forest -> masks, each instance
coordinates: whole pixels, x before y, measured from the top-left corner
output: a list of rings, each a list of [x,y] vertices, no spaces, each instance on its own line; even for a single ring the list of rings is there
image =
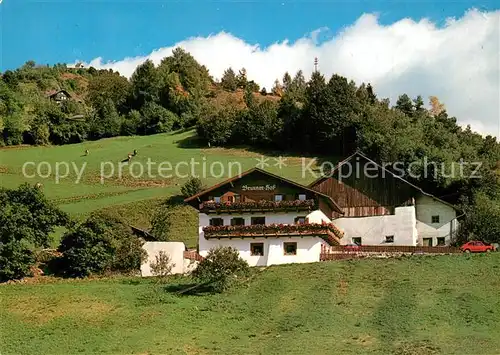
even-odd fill
[[[428,192],[460,206],[465,213],[461,240],[472,236],[486,240],[499,239],[500,232],[500,144],[495,137],[481,135],[459,125],[455,117],[451,117],[437,97],[430,97],[428,103],[420,96],[413,98],[402,92],[395,104],[379,96],[370,83],[357,83],[335,74],[328,78],[316,71],[307,81],[302,72],[288,73],[276,80],[272,88],[262,88],[248,77],[244,68],[236,71],[229,67],[219,80],[215,80],[206,68],[187,52],[178,48],[156,65],[149,60],[139,65],[129,80],[113,70],[100,70],[78,66],[71,68],[63,64],[48,66],[28,61],[22,67],[2,73],[0,79],[0,146],[29,145],[60,145],[117,136],[148,135],[195,127],[199,137],[211,146],[245,146],[256,149],[325,157],[344,157],[358,149],[378,162],[401,162],[407,166],[411,163],[429,161],[448,167],[464,162],[480,164],[480,169],[472,179],[473,165],[466,164],[462,175],[454,175],[431,166],[428,173],[418,178],[406,177]],[[60,103],[51,99],[50,95],[61,90],[70,94],[70,99]]]

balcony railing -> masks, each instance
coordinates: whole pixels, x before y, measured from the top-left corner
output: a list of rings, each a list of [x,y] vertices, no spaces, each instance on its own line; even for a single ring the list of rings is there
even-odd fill
[[[304,236],[317,236],[321,237],[331,245],[339,245],[339,240],[343,237],[343,233],[333,224],[306,223],[304,224],[282,224],[260,225],[248,225],[226,226],[207,226],[203,228],[204,234],[206,239],[221,238],[269,237]]]
[[[216,202],[208,201],[200,204],[200,211],[205,212],[218,212],[216,213],[229,212],[261,211],[304,210],[311,210],[316,207],[316,203],[314,199],[310,199],[308,200],[294,200],[272,201],[266,200],[239,202]]]

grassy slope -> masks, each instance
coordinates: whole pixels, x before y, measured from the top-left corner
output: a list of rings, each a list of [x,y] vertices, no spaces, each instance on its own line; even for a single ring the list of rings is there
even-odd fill
[[[158,176],[157,165],[162,162],[169,162],[174,166],[181,161],[188,162],[193,158],[198,164],[196,174],[201,175],[203,171],[202,162],[206,163],[208,173],[211,162],[221,162],[226,168],[225,176],[203,179],[204,183],[208,186],[239,173],[235,165],[231,174],[227,168],[230,162],[239,162],[243,171],[255,166],[260,153],[252,152],[245,149],[229,149],[201,147],[195,138],[193,130],[187,132],[136,137],[121,137],[71,145],[43,147],[13,147],[0,149],[0,186],[13,188],[24,182],[34,183],[42,181],[46,195],[57,202],[61,208],[75,217],[82,218],[92,211],[104,209],[120,215],[131,223],[140,227],[148,228],[150,219],[156,205],[165,198],[179,193],[181,186],[187,178],[177,178],[165,179]],[[121,180],[117,178],[104,180],[104,184],[100,184],[100,170],[102,162],[112,162],[118,174],[118,162],[126,158],[135,148],[139,154],[132,161],[141,162],[146,170],[148,158],[157,164],[153,166],[152,172],[156,177],[145,176],[137,179],[131,178],[126,165]],[[38,163],[45,161],[49,163],[54,171],[56,162],[74,163],[80,169],[87,163],[80,183],[76,184],[77,175],[72,169],[69,176],[56,183],[54,175],[44,179],[23,177],[22,166],[27,161]],[[197,225],[196,215],[186,209],[181,209],[179,219],[180,223],[174,231],[172,239],[185,241],[191,246],[196,246],[196,231],[192,232],[191,224]],[[269,160],[270,166],[265,169],[303,183],[307,183],[313,180],[312,176],[301,177],[301,159],[289,157],[286,162],[288,166],[280,169],[274,166],[274,159]],[[188,174],[190,169],[182,165],[179,170],[182,175]],[[90,156],[82,156],[86,148],[90,151]],[[217,165],[214,173],[219,174]],[[56,241],[61,234],[58,230]],[[32,170],[27,171],[32,174]]]
[[[149,302],[153,280],[130,279],[65,281],[49,284],[0,286],[2,297],[1,315],[3,326],[0,347],[2,354],[122,353],[137,354],[284,354],[366,353],[389,354],[495,354],[500,350],[500,297],[500,277],[499,270],[500,254],[492,255],[421,257],[399,260],[365,260],[272,267],[262,272],[247,285],[221,295],[189,296],[179,297],[166,293],[166,303]]]

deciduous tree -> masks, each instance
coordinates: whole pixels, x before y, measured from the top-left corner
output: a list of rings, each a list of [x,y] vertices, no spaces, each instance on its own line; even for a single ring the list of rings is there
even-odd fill
[[[54,231],[55,227],[66,225],[69,221],[68,216],[45,198],[41,189],[25,184],[14,190],[0,188],[0,282],[12,279],[18,279],[30,275],[30,270],[34,263],[33,247],[48,247],[50,242],[50,236]]]

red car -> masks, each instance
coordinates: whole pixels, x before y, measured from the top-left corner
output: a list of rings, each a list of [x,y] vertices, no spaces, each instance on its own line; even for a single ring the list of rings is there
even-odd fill
[[[481,241],[469,241],[460,247],[460,250],[467,253],[474,252],[487,252],[494,251],[495,249],[493,245],[488,244]]]

